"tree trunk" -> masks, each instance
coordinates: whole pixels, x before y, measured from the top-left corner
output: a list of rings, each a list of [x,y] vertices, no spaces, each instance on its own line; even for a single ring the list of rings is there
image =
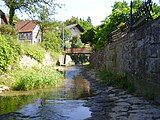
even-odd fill
[[[15,9],[13,5],[11,5],[9,12],[9,23],[10,25],[14,25],[13,22],[13,18],[15,14]]]

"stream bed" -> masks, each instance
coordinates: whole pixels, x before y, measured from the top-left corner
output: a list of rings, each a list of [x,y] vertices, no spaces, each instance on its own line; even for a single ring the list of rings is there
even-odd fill
[[[65,78],[63,87],[52,88],[48,89],[44,89],[28,91],[19,92],[15,91],[12,91],[8,93],[3,93],[3,96],[0,96],[0,120],[31,120],[29,119],[36,120],[82,120],[90,117],[91,116],[91,112],[90,112],[88,107],[84,107],[84,105],[87,101],[86,98],[91,95],[90,94],[90,85],[88,81],[84,79],[83,78],[80,73],[83,68],[80,66],[73,66],[69,67],[66,67],[64,73]]]

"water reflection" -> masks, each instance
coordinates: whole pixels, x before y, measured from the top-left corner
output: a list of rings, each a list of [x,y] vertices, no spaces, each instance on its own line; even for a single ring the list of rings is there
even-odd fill
[[[56,120],[82,120],[85,118],[90,117],[91,112],[90,114],[89,108],[83,107],[83,104],[87,101],[85,100],[77,100],[89,96],[90,92],[89,82],[86,80],[79,74],[82,68],[80,67],[75,66],[71,67],[67,67],[64,73],[65,77],[64,85],[63,87],[47,89],[43,90],[30,91],[31,95],[27,92],[23,94],[15,96],[9,97],[11,96],[1,97],[0,98],[0,118],[1,120],[12,119],[32,119],[37,120],[41,119]]]

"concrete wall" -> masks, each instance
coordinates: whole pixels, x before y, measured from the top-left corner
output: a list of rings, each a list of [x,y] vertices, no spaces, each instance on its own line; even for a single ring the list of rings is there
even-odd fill
[[[142,93],[144,94],[142,95],[153,97],[155,100],[160,102],[160,16],[159,18],[141,27],[119,39],[119,40],[108,45],[102,50],[98,52],[93,53],[90,58],[91,64],[93,64],[96,69],[106,69],[111,70],[117,72],[125,72],[129,74],[130,80],[132,80],[135,84],[137,88],[137,92]]]

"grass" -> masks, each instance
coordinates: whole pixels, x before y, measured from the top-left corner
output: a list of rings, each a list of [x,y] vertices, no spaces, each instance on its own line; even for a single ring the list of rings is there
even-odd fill
[[[102,80],[101,83],[103,84],[112,85],[123,89],[129,91],[127,92],[133,93],[135,89],[133,83],[132,83],[127,79],[127,75],[123,73],[116,73],[106,70],[101,71],[97,72],[97,76]]]
[[[45,51],[46,53],[45,49],[38,44],[33,44],[27,43],[23,42],[25,43],[21,43],[22,53],[23,55],[27,55],[31,57],[32,58],[33,58],[39,62],[42,63],[42,62],[45,57]]]
[[[35,89],[44,88],[52,86],[59,86],[63,81],[64,77],[62,73],[53,69],[52,67],[45,67],[41,68],[35,67],[36,68],[20,69],[22,70],[11,71],[8,75],[4,75],[4,77],[1,77],[0,81],[1,81],[0,83],[8,86],[12,88],[10,89],[17,90],[28,90]]]
[[[85,68],[89,69],[90,70],[94,68],[92,64],[88,63],[90,64],[85,64]]]

